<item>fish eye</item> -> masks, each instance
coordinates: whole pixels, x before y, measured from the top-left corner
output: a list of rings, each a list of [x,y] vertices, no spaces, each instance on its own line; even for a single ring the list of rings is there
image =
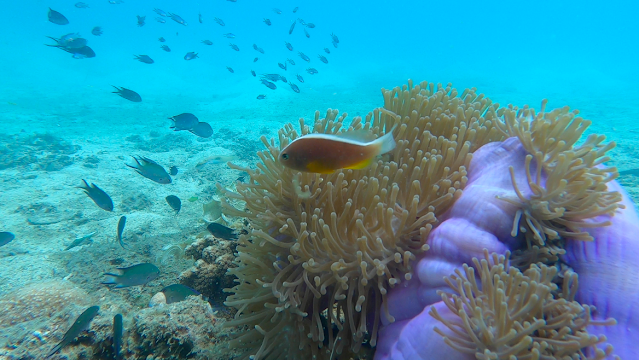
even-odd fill
[[[281,156],[283,160],[287,160],[289,159],[289,155],[287,153],[283,153]]]

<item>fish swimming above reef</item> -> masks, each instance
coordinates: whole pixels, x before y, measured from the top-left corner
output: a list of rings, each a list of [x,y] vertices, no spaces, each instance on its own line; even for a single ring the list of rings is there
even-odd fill
[[[160,23],[166,23],[166,20],[163,18],[159,17],[155,17],[155,20]]]
[[[238,156],[228,155],[215,155],[206,158],[198,162],[195,167],[199,170],[208,164],[214,165],[217,164],[224,164],[230,161],[236,160]]]
[[[158,164],[154,161],[148,158],[144,157],[136,157],[132,156],[136,163],[137,164],[133,166],[128,164],[125,165],[135,170],[139,174],[146,178],[158,183],[163,184],[169,184],[173,181],[170,176],[162,166]]]
[[[157,14],[164,17],[169,17],[168,13],[167,13],[164,11],[158,8],[154,8],[153,11]]]
[[[164,287],[161,291],[165,296],[166,300],[166,304],[170,304],[178,302],[185,300],[189,296],[199,296],[200,294],[199,292],[185,285],[179,284],[175,284]]]
[[[88,234],[77,238],[70,244],[65,248],[65,251],[67,251],[75,247],[76,247],[92,243],[92,236],[96,234],[96,232],[92,232]]]
[[[298,52],[298,55],[305,61],[310,62],[310,58],[308,56],[301,52]]]
[[[293,33],[295,26],[297,22],[295,21],[293,21],[289,29],[289,35],[291,35]]]
[[[206,45],[213,45],[213,42],[209,40],[203,40],[200,42]]]
[[[303,172],[322,173],[331,173],[339,169],[363,169],[372,163],[376,156],[386,153],[394,149],[396,145],[392,130],[386,134],[374,140],[374,134],[366,130],[360,130],[337,134],[309,134],[296,139],[283,149],[279,156],[280,163],[289,168]]]
[[[84,185],[77,187],[83,190],[88,197],[98,206],[103,209],[107,211],[113,211],[114,207],[112,200],[108,194],[93,183],[89,185],[86,180],[82,179]]]
[[[137,19],[137,26],[140,27],[144,26],[145,24],[145,20],[146,16],[144,16],[136,15]]]
[[[4,231],[2,232],[0,232],[0,246],[3,246],[15,239],[15,235],[13,233]]]
[[[216,223],[211,223],[207,225],[207,230],[214,236],[221,239],[228,240],[237,240],[237,235],[234,230],[223,225]]]
[[[48,16],[48,20],[53,23],[59,25],[65,25],[69,24],[69,20],[62,14],[61,13],[50,8],[49,7]]]
[[[91,32],[93,36],[101,36],[103,33],[102,28],[99,26],[97,26],[93,28]]]
[[[261,94],[257,96],[256,99],[261,100],[266,98],[266,95]]]
[[[96,56],[96,54],[93,50],[93,49],[88,46],[86,46],[79,48],[75,49],[67,48],[60,48],[63,50],[69,53],[71,53],[73,58],[77,59],[81,59],[92,58]]]
[[[171,48],[170,50],[169,46],[165,45],[161,45],[161,47],[160,48],[165,51],[167,52],[171,52]]]
[[[184,59],[185,60],[192,60],[198,58],[198,53],[193,52],[189,52],[185,54]]]
[[[73,49],[78,49],[83,47],[87,45],[88,41],[80,36],[80,34],[76,33],[70,33],[58,38],[46,36],[57,43],[54,45],[46,45],[46,46],[62,48]]]
[[[114,349],[115,359],[118,360],[122,359],[120,352],[122,347],[123,327],[123,320],[121,314],[115,314],[113,321],[113,345]]]
[[[335,44],[339,43],[339,39],[335,34],[331,33],[332,42]]]
[[[159,37],[158,40],[160,42],[164,42],[167,40],[165,38],[161,37]]]
[[[63,338],[48,354],[45,358],[49,358],[59,351],[74,340],[78,335],[84,331],[89,329],[89,326],[94,317],[98,314],[99,310],[99,306],[92,306],[87,309],[75,320],[73,324],[65,334]]]
[[[261,83],[268,87],[269,88],[273,90],[274,90],[278,87],[275,84],[265,79],[261,79]]]
[[[199,120],[194,114],[190,113],[181,113],[183,114],[176,115],[168,118],[174,123],[170,128],[175,130],[173,131],[189,130],[196,126],[199,122]]]
[[[89,8],[89,5],[83,2],[78,2],[73,5],[77,8],[86,9],[84,8]]]
[[[240,51],[239,47],[235,44],[231,43],[229,43],[229,45],[232,49],[236,51]]]
[[[234,73],[234,72],[233,68],[232,68],[228,66],[226,67],[227,69],[230,73]]]
[[[141,263],[129,267],[117,268],[120,274],[107,273],[103,274],[108,278],[102,284],[109,286],[114,285],[116,286],[112,287],[118,289],[133,286],[144,285],[158,277],[160,273],[159,269],[154,265],[150,263]]]
[[[135,56],[134,60],[137,60],[143,63],[149,64],[153,64],[154,62],[154,61],[150,56],[146,55],[133,55]]]
[[[298,86],[292,83],[289,84],[293,91],[297,93],[300,93],[300,90]]]
[[[199,122],[198,124],[188,131],[197,136],[203,138],[208,138],[213,135],[213,130],[209,123],[203,122]]]
[[[171,13],[167,13],[168,17],[169,17],[176,22],[185,26],[187,26],[188,25],[186,21],[179,16],[179,15]]]
[[[293,47],[289,42],[285,42],[285,45],[288,50],[293,51]]]
[[[296,76],[298,81],[302,83],[304,83],[304,80],[302,76],[298,74]]]
[[[123,241],[123,233],[126,223],[126,216],[121,216],[118,222],[116,237],[116,239],[123,249],[126,249],[126,245]]]
[[[173,195],[170,195],[165,198],[165,199],[169,206],[175,211],[178,215],[181,209],[181,201],[177,196]]]
[[[266,18],[264,18],[263,21],[267,26],[271,26],[271,24],[272,24],[270,19]]]
[[[170,175],[174,176],[178,174],[178,168],[175,166],[171,166],[169,170]]]
[[[225,26],[225,24],[223,20],[217,17],[216,18],[215,16],[214,21],[221,26]]]
[[[227,38],[232,39],[236,37],[236,35],[232,33],[227,33],[222,35]]]
[[[320,60],[321,61],[326,64],[328,64],[328,62],[327,58],[321,55],[318,55],[318,57]]]
[[[117,91],[111,92],[117,94],[123,98],[133,102],[141,102],[142,100],[140,95],[136,92],[132,90],[121,87],[114,86],[112,85],[116,90]]]
[[[317,74],[318,72],[318,70],[314,68],[307,68],[306,71],[311,75]]]

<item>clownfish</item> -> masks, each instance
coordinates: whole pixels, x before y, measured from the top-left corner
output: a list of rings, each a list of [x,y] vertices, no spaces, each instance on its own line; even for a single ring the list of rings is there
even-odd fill
[[[309,134],[295,140],[283,149],[279,156],[280,163],[289,168],[303,172],[322,173],[331,173],[340,169],[363,169],[372,163],[376,156],[392,151],[396,145],[392,131],[376,139],[371,139],[375,136],[372,132],[365,130],[336,134]]]

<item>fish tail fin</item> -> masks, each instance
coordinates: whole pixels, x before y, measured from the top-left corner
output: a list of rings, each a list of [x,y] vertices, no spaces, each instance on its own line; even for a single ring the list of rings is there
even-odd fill
[[[381,155],[387,153],[391,151],[396,147],[396,143],[394,139],[393,133],[394,127],[391,131],[381,137],[377,139],[372,143],[379,147],[379,151],[377,155]]]

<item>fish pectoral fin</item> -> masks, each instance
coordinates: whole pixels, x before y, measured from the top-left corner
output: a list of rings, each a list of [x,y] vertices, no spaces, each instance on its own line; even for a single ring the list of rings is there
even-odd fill
[[[309,172],[316,173],[328,174],[334,172],[336,169],[329,168],[322,164],[322,163],[318,161],[315,161],[308,163],[306,168]]]
[[[367,167],[373,162],[374,158],[375,157],[370,157],[372,158],[364,159],[364,160],[360,162],[347,167],[344,168],[346,169],[357,169],[357,170],[366,168]]]

